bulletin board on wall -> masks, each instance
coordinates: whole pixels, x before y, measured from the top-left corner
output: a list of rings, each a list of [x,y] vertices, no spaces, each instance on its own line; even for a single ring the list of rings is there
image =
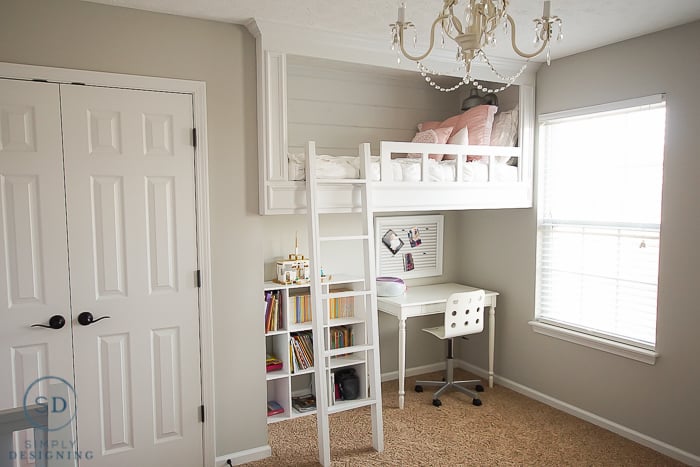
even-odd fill
[[[377,276],[387,276],[405,279],[442,275],[443,261],[443,241],[444,219],[443,215],[422,215],[415,216],[377,217],[375,221],[375,239]]]

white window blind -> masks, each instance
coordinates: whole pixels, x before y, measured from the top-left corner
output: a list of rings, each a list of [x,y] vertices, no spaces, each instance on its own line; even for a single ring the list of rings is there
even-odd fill
[[[656,331],[658,264],[665,123],[665,104],[661,95],[647,98],[540,116],[540,157],[541,165],[538,225],[538,286],[537,321],[647,349],[654,350]]]

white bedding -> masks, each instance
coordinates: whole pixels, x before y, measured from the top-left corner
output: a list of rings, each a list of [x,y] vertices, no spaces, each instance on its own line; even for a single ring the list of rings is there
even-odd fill
[[[341,156],[317,155],[317,176],[322,179],[341,178],[358,178],[360,159],[354,156]],[[393,180],[414,182],[421,181],[421,158],[398,158],[391,161]],[[429,158],[428,163],[428,176],[430,181],[455,181],[456,160],[445,160],[438,162]],[[479,161],[474,161],[463,164],[462,182],[488,182],[488,165]],[[492,181],[505,182],[517,181],[518,177],[517,167],[508,165],[504,163],[494,163],[492,169]],[[305,154],[289,154],[289,161],[288,168],[289,180],[305,180]],[[380,180],[380,170],[379,157],[373,156],[371,160],[371,169],[370,180]]]

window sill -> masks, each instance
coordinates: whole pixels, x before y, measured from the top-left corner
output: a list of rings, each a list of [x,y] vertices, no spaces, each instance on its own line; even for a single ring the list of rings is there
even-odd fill
[[[629,345],[612,341],[598,337],[536,321],[529,322],[534,332],[606,352],[652,365],[654,365],[659,354],[655,351],[643,349]]]

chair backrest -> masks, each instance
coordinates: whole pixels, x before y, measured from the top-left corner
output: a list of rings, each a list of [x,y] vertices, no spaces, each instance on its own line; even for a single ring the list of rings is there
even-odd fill
[[[484,290],[475,290],[475,291],[456,293],[449,296],[446,303],[446,308],[444,318],[445,337],[455,337],[482,332],[484,325],[484,312],[485,294]]]

